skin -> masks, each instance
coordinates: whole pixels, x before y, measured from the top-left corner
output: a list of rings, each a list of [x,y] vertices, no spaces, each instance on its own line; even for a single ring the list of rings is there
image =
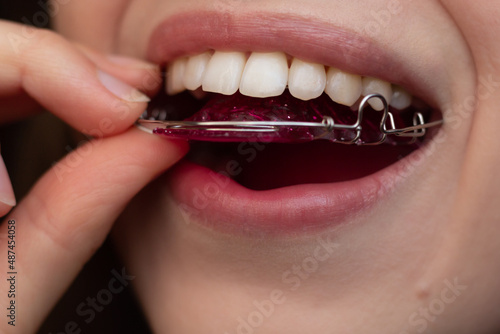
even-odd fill
[[[498,303],[500,292],[497,280],[500,271],[498,237],[500,182],[496,167],[500,162],[499,145],[494,140],[500,115],[496,110],[500,100],[500,46],[498,42],[500,5],[492,1],[479,5],[463,0],[424,1],[401,1],[404,10],[392,18],[383,32],[373,37],[433,88],[429,97],[446,115],[447,121],[432,143],[422,150],[426,157],[381,204],[356,216],[349,224],[312,233],[289,236],[264,235],[259,238],[223,234],[182,218],[166,186],[168,175],[161,176],[136,197],[119,220],[114,236],[129,270],[137,277],[133,282],[153,331],[160,333],[243,333],[240,322],[255,323],[247,332],[272,333],[420,333],[494,333],[499,330]],[[143,186],[178,160],[187,149],[182,144],[165,141],[128,129],[143,106],[134,106],[129,120],[115,119],[116,128],[69,177],[68,183],[59,183],[50,171],[9,217],[31,222],[26,238],[43,243],[43,250],[25,247],[22,265],[30,280],[46,286],[48,291],[25,317],[33,322],[22,322],[27,332],[33,331],[46,314],[37,312],[43,306],[52,305],[102,240],[125,205]],[[333,26],[349,24],[353,29],[362,31],[363,23],[373,19],[370,13],[386,8],[386,1],[287,1],[286,7],[280,1],[204,1],[150,0],[74,1],[60,7],[55,19],[55,27],[64,37],[39,31],[34,39],[45,50],[57,50],[75,70],[83,68],[91,72],[98,66],[114,74],[131,85],[144,90],[140,83],[103,61],[101,54],[114,53],[145,60],[148,40],[157,24],[176,13],[203,9],[230,12],[234,15],[249,15],[253,12],[307,15],[310,20],[321,20]],[[33,98],[73,125],[95,127],[110,98],[92,76],[82,79],[103,96],[95,109],[76,105],[68,112],[51,101],[75,95],[76,89],[57,84],[65,75],[48,76],[59,90],[47,96],[26,71],[26,81],[14,76],[9,92],[21,87]],[[89,167],[113,152],[117,156],[105,166],[110,171],[123,164],[121,150],[128,148],[138,155],[131,167],[107,180],[100,171]],[[61,261],[70,269],[58,277],[58,285],[42,279],[40,272]],[[77,188],[88,199],[68,206],[66,196]],[[67,250],[75,240],[82,246],[64,256],[50,248],[54,244]],[[7,52],[4,56],[19,68],[29,67],[31,58],[16,60]],[[313,257],[319,265],[308,273],[299,266],[311,262]],[[21,32],[19,26],[2,23],[0,30]],[[71,44],[68,39],[97,51],[93,58],[91,51]],[[104,187],[131,181],[134,187]],[[102,212],[87,212],[97,204],[103,207]],[[489,77],[493,83],[487,90],[482,82]],[[78,108],[97,111],[89,114],[78,113]],[[41,252],[48,255],[41,262],[36,255]],[[334,246],[321,249],[326,239]],[[56,221],[47,218],[56,213],[61,217]],[[95,24],[87,30],[90,17]],[[49,60],[32,52],[30,56]],[[91,216],[92,224],[83,224]]]
[[[19,25],[0,20],[0,43],[2,47],[0,72],[2,76],[0,120],[5,123],[36,113],[43,106],[77,129],[96,138],[83,144],[59,162],[41,178],[24,199],[10,212],[14,199],[7,175],[2,175],[1,200],[0,215],[4,217],[1,227],[1,247],[17,254],[12,269],[5,263],[0,286],[2,293],[2,305],[10,305],[12,298],[7,298],[11,288],[7,271],[17,271],[16,288],[17,322],[15,328],[4,321],[0,326],[0,333],[34,333],[41,323],[84,265],[103,242],[117,217],[129,200],[149,182],[177,161],[187,150],[186,143],[163,141],[130,127],[143,111],[146,104],[142,95],[135,101],[130,93],[138,94],[133,87],[152,93],[158,89],[159,73],[156,66],[134,59],[128,59],[124,65],[111,61],[103,54],[69,42],[55,33],[41,30],[29,30]],[[107,89],[98,79],[98,69],[119,77],[125,90],[118,96]],[[19,312],[20,305],[31,305],[22,310],[24,320],[20,321]],[[7,239],[8,231],[17,231],[15,237]],[[54,58],[66,65],[54,67]],[[18,293],[21,279],[23,294]],[[125,142],[129,148],[124,151],[122,146]],[[58,273],[52,277],[47,272]],[[147,151],[141,148],[150,147]]]

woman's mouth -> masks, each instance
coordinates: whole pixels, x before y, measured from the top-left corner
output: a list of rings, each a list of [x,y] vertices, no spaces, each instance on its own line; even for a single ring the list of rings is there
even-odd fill
[[[439,112],[430,106],[434,101],[425,102],[407,92],[412,91],[422,97],[427,88],[402,67],[399,72],[385,73],[376,65],[389,64],[391,58],[378,50],[377,46],[356,36],[350,42],[349,57],[334,56],[322,63],[317,61],[325,58],[321,51],[329,47],[328,43],[320,49],[313,47],[308,52],[294,42],[304,43],[303,36],[293,36],[294,29],[281,24],[278,30],[257,42],[252,32],[259,36],[259,28],[245,26],[246,21],[231,20],[216,13],[187,14],[169,20],[159,27],[153,36],[149,54],[151,59],[168,67],[166,86],[167,95],[161,94],[155,98],[145,116],[149,119],[207,121],[315,121],[329,115],[336,123],[350,124],[357,119],[357,111],[363,96],[379,94],[386,99],[398,127],[409,126],[415,113],[420,113],[427,119],[439,118]],[[192,140],[190,154],[171,173],[170,182],[179,210],[185,219],[201,222],[210,227],[232,233],[286,233],[336,225],[371,207],[398,184],[396,175],[407,156],[425,147],[424,141],[402,145],[410,140],[391,136],[384,145],[372,146],[338,145],[356,136],[355,132],[337,132],[325,140],[308,140],[311,131],[291,129],[277,139],[255,136],[236,142],[232,139],[203,141],[203,134],[186,136]],[[379,125],[384,107],[380,100],[372,98],[363,125],[363,142],[377,142],[380,138]],[[180,39],[175,32],[194,20],[203,28],[203,38],[188,29]],[[369,68],[370,54],[358,58],[359,45],[364,45],[379,62]],[[330,34],[332,47],[342,48],[335,44],[351,34],[339,31]],[[313,23],[299,21],[299,27],[315,28]],[[288,32],[292,32],[288,41],[281,40]],[[390,63],[390,69],[399,69],[398,64]],[[329,33],[322,30],[321,40]],[[279,52],[272,47],[282,47]]]

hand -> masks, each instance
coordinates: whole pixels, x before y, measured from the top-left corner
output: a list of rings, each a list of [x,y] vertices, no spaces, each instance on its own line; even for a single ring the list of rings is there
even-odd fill
[[[41,107],[47,109],[78,130],[95,138],[68,155],[44,175],[22,201],[4,220],[0,228],[0,253],[4,254],[1,268],[0,299],[5,313],[12,300],[8,298],[9,285],[7,272],[17,272],[15,303],[17,315],[14,327],[10,326],[4,314],[0,324],[0,333],[31,333],[35,331],[83,266],[105,239],[114,221],[129,201],[149,182],[176,162],[187,150],[186,143],[169,141],[149,135],[130,127],[145,109],[148,98],[138,90],[151,94],[158,90],[161,82],[158,67],[140,61],[124,58],[112,58],[71,43],[53,32],[30,28],[0,20],[0,123],[10,122],[32,114]],[[10,183],[0,158],[0,216],[5,215],[15,203]],[[11,269],[6,256],[8,250],[15,251],[15,261]],[[15,238],[11,231],[15,221]]]

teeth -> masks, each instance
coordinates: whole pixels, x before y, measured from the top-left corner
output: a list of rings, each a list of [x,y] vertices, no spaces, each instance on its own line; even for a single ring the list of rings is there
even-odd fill
[[[216,51],[208,63],[202,85],[203,91],[218,93],[226,95],[232,95],[238,90],[241,78],[246,62],[246,55],[241,52],[224,52]]]
[[[288,80],[288,63],[286,55],[282,52],[266,53],[261,53],[254,52],[250,56],[247,62],[241,79],[240,87],[240,93],[248,96],[260,98],[278,96],[282,94],[286,88]]]
[[[362,94],[365,96],[372,94],[379,94],[383,96],[386,100],[388,104],[391,102],[392,94],[392,89],[391,84],[385,81],[378,79],[370,77],[364,77],[362,81],[363,83],[363,89]],[[382,111],[384,108],[383,102],[378,99],[370,99],[369,103],[374,110]]]
[[[166,88],[168,94],[173,95],[187,89],[197,97],[202,97],[208,92],[231,95],[240,90],[241,94],[258,98],[280,96],[288,86],[291,95],[305,101],[314,99],[326,93],[334,102],[355,108],[363,96],[374,94],[381,94],[394,109],[403,110],[412,105],[413,97],[401,87],[373,77],[364,77],[342,71],[336,68],[330,67],[325,71],[325,66],[320,64],[306,62],[293,57],[289,70],[287,55],[282,52],[263,53],[255,52],[251,53],[247,60],[246,52],[229,52],[215,51],[214,53],[206,52],[195,56],[180,58],[171,63],[168,68]],[[377,99],[371,99],[369,102],[374,110],[383,110],[383,103]]]
[[[187,59],[185,58],[180,58],[171,64],[167,72],[167,83],[166,90],[169,95],[173,95],[181,92],[186,89],[183,82],[186,65]]]
[[[350,74],[330,66],[327,73],[327,84],[325,92],[335,102],[343,105],[350,106],[354,105],[360,97],[362,92],[362,81],[361,76]]]
[[[288,81],[288,88],[292,96],[305,101],[319,97],[325,90],[326,84],[326,74],[324,65],[305,62],[298,59],[294,58],[291,64]]]
[[[188,89],[193,91],[201,87],[207,66],[211,58],[211,52],[205,52],[205,53],[189,58],[187,62],[183,80],[184,86]]]
[[[390,105],[396,109],[401,110],[403,110],[409,107],[412,103],[412,96],[403,88],[401,86],[393,85],[393,93]]]

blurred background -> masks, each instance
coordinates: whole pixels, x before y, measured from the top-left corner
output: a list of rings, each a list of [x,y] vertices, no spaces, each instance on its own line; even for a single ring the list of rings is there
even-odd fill
[[[106,289],[111,278],[113,269],[121,273],[123,267],[113,250],[112,243],[108,239],[103,246],[88,263],[64,296],[59,302],[38,332],[40,334],[53,334],[66,333],[65,325],[72,320],[78,323],[83,333],[151,333],[136,300],[131,286],[126,287],[122,293],[115,295],[109,305],[103,307],[102,312],[97,312],[94,320],[88,324],[84,322],[88,315],[82,317],[75,312],[81,303],[87,304],[87,298],[95,298],[100,290]],[[1,153],[4,159],[12,181],[18,202],[24,197],[40,176],[56,162],[75,147],[82,137],[49,113],[41,111],[35,115],[22,121],[11,124],[0,124],[0,133]],[[50,28],[50,22],[45,22],[43,18],[48,17],[45,7],[45,0],[0,0],[0,19],[27,23],[28,22],[41,28]],[[20,222],[20,235],[22,235],[22,222]],[[20,283],[20,293],[22,293],[22,283]],[[21,273],[19,282],[23,282]],[[25,321],[21,317],[17,321]],[[6,112],[17,112],[14,110]],[[21,237],[19,243],[23,242]]]

